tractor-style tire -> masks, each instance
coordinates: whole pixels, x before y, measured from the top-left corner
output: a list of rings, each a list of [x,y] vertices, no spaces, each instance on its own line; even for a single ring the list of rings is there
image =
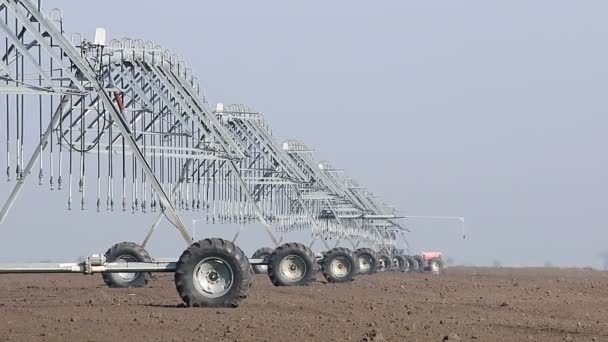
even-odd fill
[[[268,247],[264,247],[255,251],[252,256],[252,259],[265,259],[269,260],[271,253],[272,255],[273,249]],[[267,274],[268,266],[269,265],[252,265],[252,269],[255,274]]]
[[[418,267],[418,261],[411,256],[407,255],[403,258],[405,258],[408,264],[408,266],[406,270],[406,272],[413,272],[417,271]]]
[[[360,248],[355,251],[355,258],[358,264],[359,274],[372,274],[375,269],[377,264],[377,260],[374,251],[369,248]]]
[[[183,252],[177,263],[174,277],[177,291],[187,307],[238,307],[246,297],[251,285],[252,275],[250,271],[251,266],[248,259],[240,248],[231,242],[216,237],[195,242]]]
[[[151,262],[152,259],[146,250],[138,244],[131,242],[123,242],[113,245],[105,254],[106,262]],[[129,273],[123,272],[121,273],[102,273],[102,278],[106,285],[111,288],[134,288],[146,286],[150,279],[150,273],[146,272]]]
[[[417,268],[413,270],[416,272],[417,272],[421,273],[425,271],[426,264],[423,259],[420,255],[415,255],[412,257],[416,260],[417,264]]]
[[[441,258],[437,258],[429,261],[429,270],[434,273],[439,274],[439,273],[443,273],[445,269],[445,265],[442,259]]]
[[[316,256],[309,247],[299,243],[286,243],[276,248],[271,255],[268,267],[268,274],[271,281],[275,286],[306,286],[310,284],[315,280],[318,270],[318,266],[316,262]]]
[[[359,270],[358,263],[352,251],[346,248],[338,247],[328,251],[322,260],[321,267],[323,275],[329,283],[343,283],[352,281]]]
[[[392,256],[392,262],[393,262],[392,266],[392,270],[399,272],[406,272],[409,267],[408,261],[404,256],[399,254],[396,254]]]
[[[377,263],[375,271],[377,273],[382,273],[387,271],[391,269],[392,265],[392,260],[390,256],[388,254],[384,253],[380,253],[376,255]]]

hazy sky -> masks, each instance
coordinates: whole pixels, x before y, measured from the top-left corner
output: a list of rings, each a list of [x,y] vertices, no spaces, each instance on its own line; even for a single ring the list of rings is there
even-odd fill
[[[131,37],[154,41],[176,52],[192,66],[204,86],[211,102],[252,104],[267,117],[279,139],[298,137],[316,148],[323,159],[329,159],[407,215],[466,216],[467,238],[463,241],[456,221],[412,221],[410,239],[415,251],[440,249],[461,263],[491,264],[498,259],[505,265],[543,265],[547,260],[556,265],[601,266],[599,254],[608,249],[608,175],[608,116],[608,1],[519,0],[499,1],[220,1],[46,1],[43,8],[62,7],[65,30],[92,37],[96,26],[106,27],[110,38]],[[94,210],[66,212],[67,195],[36,188],[34,178],[4,224],[0,225],[0,260],[72,259],[77,255],[104,251],[115,242],[127,240],[141,241],[154,215],[120,213],[97,215]],[[151,243],[150,250],[156,256],[177,256],[184,246],[177,232],[165,224]],[[248,253],[269,242],[259,226],[249,226],[240,244]],[[210,227],[198,223],[199,236],[232,236],[233,227]],[[12,183],[0,183],[1,194],[7,194]],[[189,225],[194,215],[185,215]]]

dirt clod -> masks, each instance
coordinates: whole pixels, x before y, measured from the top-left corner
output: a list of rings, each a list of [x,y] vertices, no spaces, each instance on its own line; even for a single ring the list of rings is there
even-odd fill
[[[461,340],[458,334],[454,333],[447,334],[449,335],[444,336],[443,341],[461,341]]]
[[[379,330],[374,329],[367,332],[362,340],[363,341],[367,342],[378,341],[383,341],[385,340],[382,334]]]

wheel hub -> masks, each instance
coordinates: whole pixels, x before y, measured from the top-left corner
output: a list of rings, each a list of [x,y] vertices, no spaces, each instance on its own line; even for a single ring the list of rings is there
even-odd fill
[[[132,281],[137,277],[138,273],[134,273],[120,272],[121,273],[116,273],[116,275],[126,282],[130,282]],[[135,262],[137,261],[133,256],[129,255],[123,255],[116,258],[116,261],[121,262]]]
[[[212,271],[207,274],[207,279],[211,282],[215,282],[219,279],[219,275],[214,271]]]
[[[351,266],[349,261],[344,257],[335,257],[330,263],[330,268],[332,273],[337,277],[342,278],[347,276],[350,272]]]
[[[219,258],[211,257],[204,259],[198,263],[193,272],[193,278],[196,289],[205,296],[211,298],[216,298],[225,295],[232,287],[234,279],[234,273],[231,266],[221,259]]]
[[[360,270],[364,273],[369,271],[371,269],[372,265],[372,261],[370,256],[366,255],[363,255],[358,258],[359,266]]]
[[[282,274],[291,281],[298,281],[302,279],[305,275],[307,270],[305,261],[300,257],[296,255],[291,255],[284,258],[280,263],[279,268]]]
[[[380,267],[379,267],[381,271],[385,271],[387,269],[388,265],[388,260],[385,258],[381,258],[380,261]]]
[[[434,274],[439,274],[440,270],[439,263],[437,262],[431,262],[430,265],[431,272]]]

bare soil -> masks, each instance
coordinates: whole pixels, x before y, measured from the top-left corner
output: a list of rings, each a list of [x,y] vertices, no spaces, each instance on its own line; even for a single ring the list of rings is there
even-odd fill
[[[294,288],[274,287],[265,276],[256,276],[248,299],[237,309],[208,309],[182,308],[174,286],[172,274],[157,275],[145,289],[109,289],[104,286],[99,276],[63,275],[0,275],[0,341],[444,341],[608,341],[608,272],[574,269],[523,269],[455,268],[442,275],[390,273],[358,277],[353,283],[332,285],[319,281],[311,286]]]

